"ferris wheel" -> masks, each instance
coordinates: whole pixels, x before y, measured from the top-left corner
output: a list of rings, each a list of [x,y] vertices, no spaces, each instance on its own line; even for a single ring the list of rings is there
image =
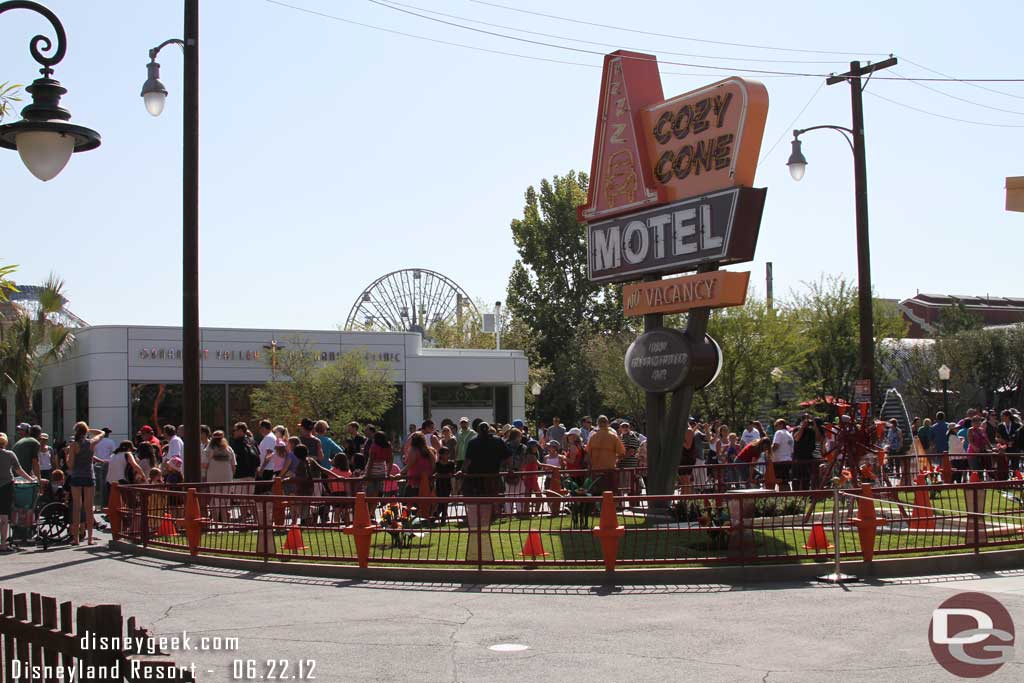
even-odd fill
[[[464,290],[454,281],[442,274],[427,269],[405,269],[385,274],[366,287],[353,304],[345,324],[345,329],[351,331],[386,331],[419,332],[426,338],[430,337],[430,327],[442,322],[459,322],[466,311],[477,311],[474,305]]]

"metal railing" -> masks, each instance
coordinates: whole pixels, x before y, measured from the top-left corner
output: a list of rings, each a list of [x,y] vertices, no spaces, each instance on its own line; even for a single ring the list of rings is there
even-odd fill
[[[280,483],[273,492],[257,494],[254,482],[189,485],[188,490],[149,485],[115,487],[110,514],[115,537],[138,546],[266,560],[352,564],[493,567],[608,567],[608,561],[621,566],[747,564],[765,562],[795,562],[831,559],[837,544],[840,558],[970,552],[1024,544],[1024,480],[841,490],[837,507],[832,488],[809,491],[756,490],[666,496],[562,495],[549,491],[533,496],[449,497],[304,496],[284,495]],[[617,540],[612,551],[607,539]]]

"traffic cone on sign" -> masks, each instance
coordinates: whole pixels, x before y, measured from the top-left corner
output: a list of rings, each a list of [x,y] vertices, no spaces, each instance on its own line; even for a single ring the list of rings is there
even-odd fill
[[[178,534],[172,518],[170,514],[165,513],[159,528],[159,536],[164,537],[176,536]]]
[[[530,531],[522,549],[521,556],[526,557],[543,557],[549,555],[544,549],[540,535],[538,531]]]
[[[300,527],[296,524],[294,524],[289,528],[284,546],[284,549],[296,552],[308,549],[304,544]]]
[[[824,527],[822,523],[814,523],[808,537],[807,542],[804,546],[804,549],[811,550],[830,550],[834,548],[828,541]]]

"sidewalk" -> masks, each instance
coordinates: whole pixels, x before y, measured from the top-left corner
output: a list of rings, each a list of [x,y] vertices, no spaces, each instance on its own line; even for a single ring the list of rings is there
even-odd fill
[[[179,665],[196,664],[200,681],[232,681],[232,659],[255,659],[261,673],[266,659],[288,659],[294,675],[300,660],[314,660],[316,681],[560,681],[649,680],[866,682],[951,678],[933,661],[926,639],[931,610],[952,593],[979,590],[994,594],[1012,614],[1019,630],[1024,628],[1024,571],[887,581],[844,588],[812,584],[771,584],[754,588],[718,585],[605,588],[408,584],[306,578],[179,565],[146,558],[127,558],[99,546],[19,552],[0,561],[0,587],[39,592],[79,603],[117,602],[158,635],[189,634],[239,638],[237,652],[172,652]],[[1023,654],[986,681],[1020,681],[1024,675]],[[529,645],[523,652],[493,651],[491,645]]]

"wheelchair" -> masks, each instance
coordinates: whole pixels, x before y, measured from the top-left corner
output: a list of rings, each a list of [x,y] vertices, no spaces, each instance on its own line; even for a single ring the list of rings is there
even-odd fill
[[[45,549],[51,545],[63,544],[70,541],[70,522],[71,512],[66,500],[67,494],[54,493],[47,481],[35,482],[18,479],[14,482],[14,503],[11,521],[12,530],[11,539],[14,546],[37,545]]]

